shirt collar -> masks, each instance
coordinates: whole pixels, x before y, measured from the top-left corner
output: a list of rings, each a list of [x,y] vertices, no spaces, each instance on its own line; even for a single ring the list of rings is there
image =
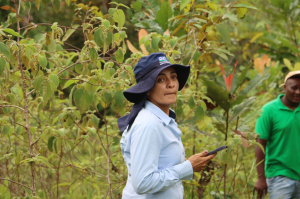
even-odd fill
[[[285,94],[280,94],[277,98],[277,102],[278,108],[283,110],[287,110],[291,111],[291,109],[290,109],[283,104],[281,100],[281,99],[284,95]],[[296,107],[295,111],[298,110],[296,111],[300,110],[300,103],[297,108]]]
[[[161,110],[161,109],[151,102],[147,100],[145,103],[145,108],[154,114],[163,121],[164,124],[169,125],[172,120],[176,118],[176,115],[174,111],[170,109],[169,114],[169,116]]]

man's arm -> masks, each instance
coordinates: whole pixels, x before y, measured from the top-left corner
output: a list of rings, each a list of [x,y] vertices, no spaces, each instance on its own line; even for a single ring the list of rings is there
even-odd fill
[[[265,165],[265,154],[261,149],[260,147],[256,146],[255,151],[256,161],[257,167],[258,179],[255,184],[255,189],[257,190],[259,198],[260,198],[265,195],[266,195],[267,191],[267,185],[266,180],[264,167]],[[257,142],[261,144],[263,146],[264,150],[266,149],[267,141],[267,140],[258,138]]]

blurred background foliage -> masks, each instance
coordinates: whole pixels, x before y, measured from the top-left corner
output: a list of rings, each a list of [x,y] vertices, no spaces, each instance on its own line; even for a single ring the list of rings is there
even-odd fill
[[[1,198],[120,198],[127,176],[127,169],[121,155],[119,144],[121,134],[118,130],[116,120],[128,112],[132,105],[122,96],[122,91],[135,84],[132,68],[140,57],[158,51],[164,52],[172,63],[187,64],[191,65],[191,75],[185,88],[179,93],[177,102],[172,108],[176,111],[178,123],[183,133],[183,140],[187,157],[205,150],[211,150],[224,144],[229,146],[228,150],[220,152],[213,163],[201,173],[195,173],[194,181],[184,181],[185,198],[251,198],[256,178],[254,150],[256,136],[254,130],[255,122],[260,113],[260,108],[267,102],[277,97],[283,90],[277,87],[283,82],[286,73],[293,70],[300,70],[299,49],[299,16],[300,8],[298,0],[235,1],[211,0],[120,0],[116,1],[48,0],[22,1],[19,18],[20,30],[17,25],[18,6],[8,0],[1,0],[0,5],[0,142],[0,194]]]

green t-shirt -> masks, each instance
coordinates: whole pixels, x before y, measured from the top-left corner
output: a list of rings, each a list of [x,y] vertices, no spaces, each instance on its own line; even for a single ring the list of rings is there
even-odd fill
[[[281,101],[281,99],[284,95],[283,94],[278,96],[278,98],[270,102],[263,106],[261,116],[257,119],[255,131],[260,135],[260,139],[264,139],[267,140],[266,151],[265,170],[265,174],[267,178],[274,177],[280,175],[282,175],[295,180],[300,180],[300,105],[293,111],[285,106]]]

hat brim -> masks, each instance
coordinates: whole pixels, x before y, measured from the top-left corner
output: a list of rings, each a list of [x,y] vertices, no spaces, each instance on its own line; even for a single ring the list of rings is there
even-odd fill
[[[140,81],[135,85],[123,92],[124,95],[127,100],[131,102],[136,103],[140,101],[146,93],[148,91],[154,86],[156,81],[157,77],[161,71],[169,67],[174,67],[175,70],[177,74],[177,78],[179,83],[179,91],[183,88],[187,81],[189,76],[190,71],[190,67],[188,64],[187,66],[178,64],[170,64],[172,65],[168,65],[160,67],[149,75],[148,77]]]

